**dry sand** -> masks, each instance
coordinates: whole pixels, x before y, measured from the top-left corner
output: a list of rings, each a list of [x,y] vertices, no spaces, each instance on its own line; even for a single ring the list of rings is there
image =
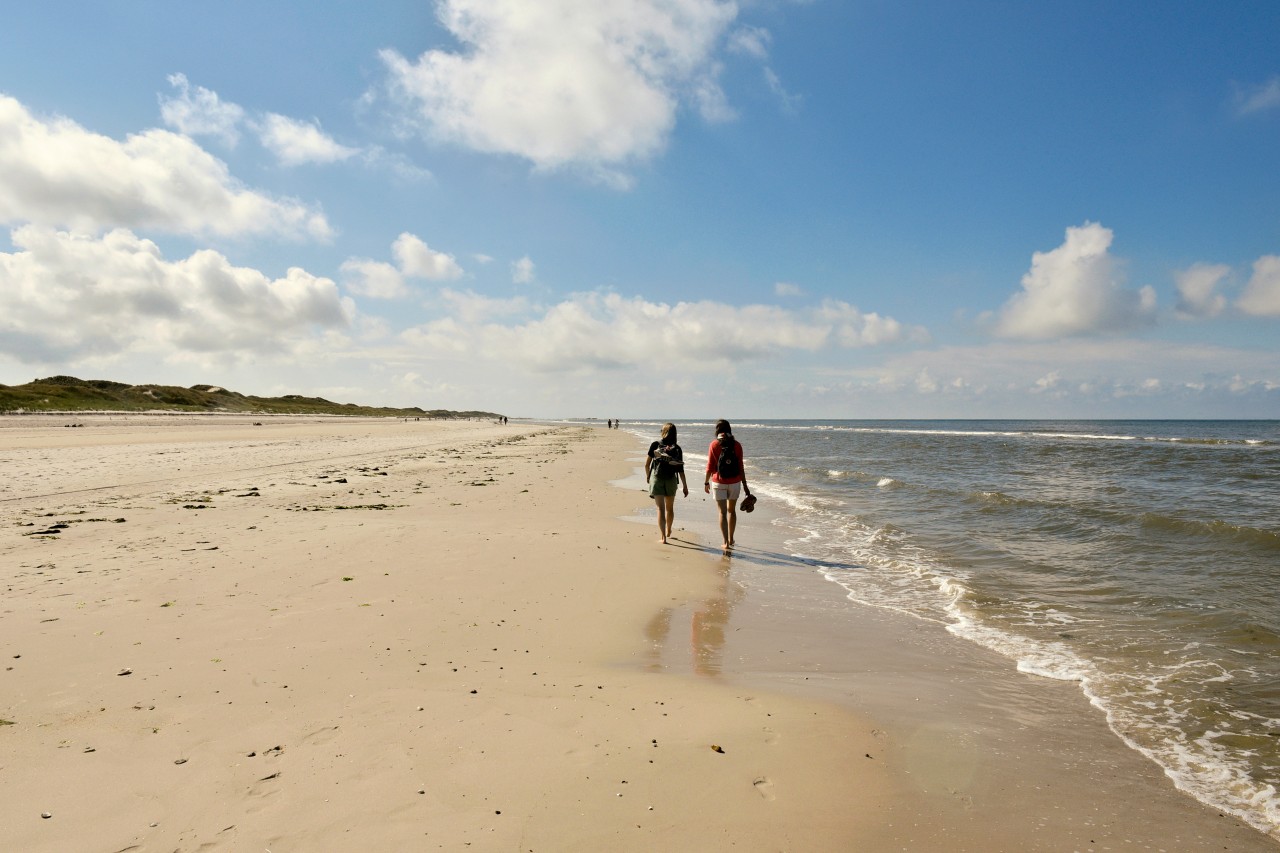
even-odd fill
[[[749,594],[752,551],[743,549],[740,574],[684,532],[678,547],[657,545],[654,528],[619,521],[647,501],[608,482],[627,473],[632,437],[601,430],[427,420],[136,418],[0,418],[0,655],[0,780],[0,851],[210,850],[870,850],[1275,849],[1262,835],[1170,791],[1151,802],[1151,769],[1096,821],[1070,784],[1039,799],[1010,793],[1056,782],[1056,763],[1013,755],[1054,718],[1023,721],[1032,733],[1003,746],[1002,785],[977,784],[956,765],[972,744],[994,739],[984,695],[961,702],[946,731],[918,707],[923,685],[937,697],[958,692],[981,659],[889,677],[888,668],[920,665],[898,627],[870,620],[849,636],[811,607],[799,627]],[[828,629],[842,634],[838,654],[883,664],[832,672]],[[682,501],[677,528],[698,509]],[[754,571],[778,569],[757,554]],[[1117,741],[1104,760],[1129,754]],[[1053,820],[1052,809],[1064,809],[1077,820]]]
[[[869,727],[836,707],[645,671],[645,625],[661,607],[705,594],[716,579],[701,557],[652,545],[651,530],[617,521],[636,501],[607,483],[622,467],[600,431],[426,422],[167,421],[159,424],[81,418],[84,428],[6,422],[0,433],[6,488],[0,499],[4,603],[0,611],[2,678],[0,849],[21,851],[445,849],[524,850],[847,849],[893,789],[870,758],[875,742]]]

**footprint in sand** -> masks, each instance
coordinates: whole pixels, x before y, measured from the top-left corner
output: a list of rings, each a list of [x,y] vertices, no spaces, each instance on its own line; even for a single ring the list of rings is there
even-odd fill
[[[773,783],[766,777],[760,777],[754,780],[753,784],[756,790],[764,799],[772,801],[776,799],[773,789]]]

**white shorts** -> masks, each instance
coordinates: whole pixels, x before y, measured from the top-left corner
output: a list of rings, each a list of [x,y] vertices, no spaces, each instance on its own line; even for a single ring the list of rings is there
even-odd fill
[[[713,498],[718,501],[737,501],[741,493],[742,482],[726,483],[720,483],[712,481],[711,485]]]

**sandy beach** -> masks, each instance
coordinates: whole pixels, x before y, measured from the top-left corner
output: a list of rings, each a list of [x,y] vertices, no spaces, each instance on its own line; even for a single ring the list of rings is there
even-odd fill
[[[381,419],[48,416],[0,419],[0,572],[5,594],[0,611],[0,779],[0,849],[28,851],[603,850],[1276,850],[1274,840],[1175,791],[1156,766],[1121,743],[1073,686],[1011,673],[1007,663],[935,631],[868,610],[852,621],[833,588],[787,560],[758,513],[731,561],[701,543],[711,510],[694,499],[678,502],[675,547],[658,545],[654,525],[625,520],[649,509],[644,493],[625,486],[642,451],[632,435],[594,428]]]

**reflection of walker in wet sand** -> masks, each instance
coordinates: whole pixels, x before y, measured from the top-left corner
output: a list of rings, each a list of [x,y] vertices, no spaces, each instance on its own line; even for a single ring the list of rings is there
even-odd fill
[[[715,676],[720,674],[727,626],[733,607],[744,595],[744,589],[738,584],[731,581],[728,560],[716,570],[720,580],[714,593],[694,605],[690,620],[690,646],[692,671],[698,675]],[[676,610],[669,607],[659,611],[646,626],[646,635],[652,643],[650,669],[660,670],[671,664],[664,662],[665,653],[672,651],[669,647],[671,623]]]

